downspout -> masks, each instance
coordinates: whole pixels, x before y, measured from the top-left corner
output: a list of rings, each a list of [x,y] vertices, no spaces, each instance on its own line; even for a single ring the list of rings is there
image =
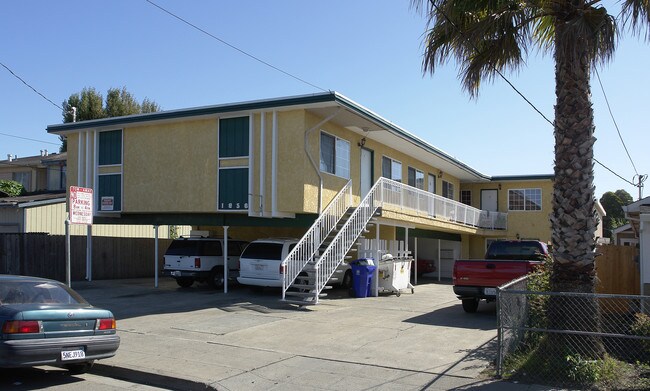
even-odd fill
[[[316,163],[313,157],[310,152],[309,145],[309,137],[312,132],[323,125],[331,120],[341,112],[342,108],[338,107],[337,111],[331,114],[314,126],[310,128],[305,131],[304,141],[304,145],[305,151],[315,171],[319,178],[319,185],[318,212],[319,216],[322,211],[323,178],[320,172],[320,167]]]

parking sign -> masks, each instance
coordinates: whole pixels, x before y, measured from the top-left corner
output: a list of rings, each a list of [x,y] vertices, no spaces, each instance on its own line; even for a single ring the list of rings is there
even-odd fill
[[[70,222],[74,224],[79,224],[92,225],[93,215],[93,189],[73,186],[70,186],[70,202],[69,206],[70,218]]]

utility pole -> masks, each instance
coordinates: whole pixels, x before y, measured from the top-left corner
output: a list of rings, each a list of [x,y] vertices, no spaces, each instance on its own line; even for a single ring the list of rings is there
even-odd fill
[[[639,192],[639,198],[637,199],[641,200],[643,197],[643,183],[648,177],[648,175],[646,174],[638,174],[633,177],[636,178],[638,177],[638,184],[635,184],[636,187],[637,185]]]

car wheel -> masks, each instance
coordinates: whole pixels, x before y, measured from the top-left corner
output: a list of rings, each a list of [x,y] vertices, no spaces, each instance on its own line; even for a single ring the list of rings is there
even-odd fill
[[[224,285],[224,275],[223,270],[221,270],[217,268],[216,268],[211,271],[208,283],[212,288],[217,289],[222,288]]]
[[[341,285],[344,288],[348,288],[348,289],[352,287],[353,279],[353,278],[351,270],[347,270],[343,278]]]
[[[465,312],[470,313],[475,313],[477,310],[479,304],[479,300],[475,298],[472,298],[468,299],[462,299],[462,305]]]
[[[177,284],[181,287],[186,288],[190,287],[194,282],[195,281],[191,278],[184,277],[180,278],[176,278],[176,280]]]
[[[81,374],[85,373],[91,369],[94,363],[94,361],[88,361],[88,362],[69,364],[64,365],[64,368],[68,370],[71,374]]]

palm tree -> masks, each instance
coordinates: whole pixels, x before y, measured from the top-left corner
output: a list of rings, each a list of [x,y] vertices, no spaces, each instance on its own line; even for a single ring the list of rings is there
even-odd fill
[[[594,234],[596,227],[593,169],[594,121],[590,94],[590,75],[592,68],[611,59],[616,47],[617,38],[622,28],[629,27],[632,32],[650,39],[650,2],[646,0],[623,0],[619,19],[610,15],[598,0],[410,0],[413,7],[426,13],[428,24],[425,34],[423,68],[425,72],[434,73],[437,67],[454,59],[459,68],[459,76],[465,89],[475,98],[483,79],[493,80],[505,71],[520,69],[529,50],[536,48],[547,54],[553,54],[555,62],[556,99],[554,127],[555,143],[555,175],[551,217],[553,256],[554,260],[551,276],[551,290],[566,292],[595,292]],[[562,313],[558,306],[551,303],[548,314],[551,327],[562,327],[561,322],[571,314],[573,324],[583,324],[589,330],[597,327],[597,304],[587,303],[584,309],[571,308]]]

